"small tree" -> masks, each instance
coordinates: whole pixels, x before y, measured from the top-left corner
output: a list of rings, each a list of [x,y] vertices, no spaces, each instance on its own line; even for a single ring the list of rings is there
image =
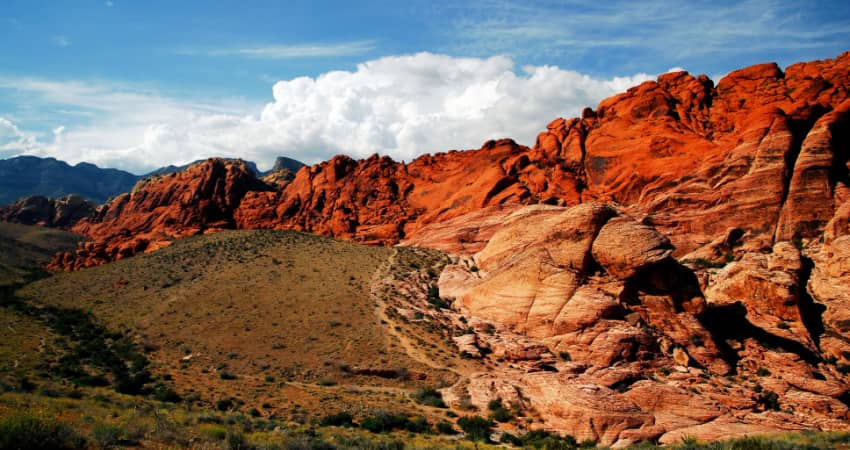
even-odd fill
[[[462,417],[458,419],[457,423],[466,435],[466,438],[472,441],[480,441],[489,442],[493,424],[490,420],[479,416],[472,416],[468,417]]]

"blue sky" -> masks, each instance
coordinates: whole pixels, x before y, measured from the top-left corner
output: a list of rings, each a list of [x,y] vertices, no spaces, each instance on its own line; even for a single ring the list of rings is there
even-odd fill
[[[361,157],[377,151],[405,160],[422,153],[477,146],[491,137],[512,136],[527,144],[554,116],[571,114],[637,82],[676,67],[715,78],[740,67],[770,60],[786,65],[797,61],[828,58],[850,49],[850,2],[757,0],[745,2],[549,2],[500,0],[475,2],[387,1],[222,1],[218,2],[95,0],[62,1],[4,0],[0,6],[0,158],[22,153],[54,156],[74,162],[86,160],[136,171],[213,155],[243,156],[268,166],[279,153],[315,162],[340,151]]]

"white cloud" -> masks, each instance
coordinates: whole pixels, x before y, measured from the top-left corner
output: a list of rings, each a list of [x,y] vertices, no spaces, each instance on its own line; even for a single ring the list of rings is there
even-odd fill
[[[48,155],[73,162],[83,161],[140,172],[171,163],[177,164],[216,155],[245,158],[257,162],[261,168],[269,168],[277,156],[286,155],[312,164],[341,152],[360,158],[376,152],[408,161],[421,154],[457,149],[477,148],[488,139],[510,137],[528,146],[551,119],[578,115],[584,106],[595,106],[602,99],[652,77],[646,74],[601,79],[552,66],[526,66],[517,71],[509,57],[462,58],[426,53],[387,57],[360,63],[354,71],[330,71],[315,78],[303,77],[277,82],[273,87],[273,101],[263,107],[207,102],[185,102],[125,86],[37,80],[0,80],[0,88],[16,88],[64,108],[95,114],[91,122],[82,126],[54,123],[53,141],[28,147],[26,153]]]
[[[38,150],[40,146],[35,137],[29,134],[22,132],[16,125],[6,118],[0,117],[0,157],[7,157],[18,154],[26,153],[34,150]]]
[[[252,46],[239,48],[202,50],[185,48],[175,50],[176,54],[195,56],[199,55],[208,56],[234,56],[257,59],[288,59],[344,56],[362,54],[375,49],[375,42],[366,40],[343,43],[320,43],[293,45],[274,45]]]

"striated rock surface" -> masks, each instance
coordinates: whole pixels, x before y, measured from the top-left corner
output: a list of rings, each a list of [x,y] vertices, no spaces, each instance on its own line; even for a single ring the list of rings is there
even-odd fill
[[[71,227],[79,221],[91,215],[95,209],[95,205],[91,202],[84,199],[80,196],[74,194],[55,199],[38,195],[23,198],[7,206],[0,208],[0,220],[29,225],[36,225],[67,229]]]
[[[638,222],[621,208],[597,203],[586,203],[570,208],[537,205],[518,209],[505,218],[482,250],[470,257],[461,256],[440,275],[439,292],[479,331],[474,340],[491,350],[495,368],[486,375],[471,377],[468,389],[478,403],[486,404],[497,392],[486,387],[508,384],[520,392],[526,408],[538,413],[544,428],[618,447],[649,440],[670,444],[690,435],[712,440],[751,434],[807,429],[849,429],[848,380],[839,362],[846,358],[848,294],[842,282],[850,272],[850,236],[840,236],[816,255],[826,261],[813,270],[807,257],[791,242],[781,241],[765,252],[743,251],[739,260],[727,262],[725,267],[685,267],[672,258],[671,243],[653,227]],[[738,231],[728,230],[713,240],[712,252],[731,247],[740,252],[738,241],[747,237]]]

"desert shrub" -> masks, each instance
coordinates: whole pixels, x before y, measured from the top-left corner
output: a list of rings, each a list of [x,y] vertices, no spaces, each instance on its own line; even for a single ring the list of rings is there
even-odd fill
[[[339,412],[339,413],[327,415],[320,420],[320,426],[333,426],[350,427],[355,425],[352,420],[353,418],[351,414],[347,412]]]
[[[0,420],[0,449],[57,450],[64,450],[83,449],[87,447],[87,443],[85,439],[69,426],[54,419],[37,417],[27,414],[13,414]]]
[[[451,423],[446,421],[441,421],[436,424],[436,431],[442,434],[452,435],[457,434],[457,432]]]
[[[522,440],[518,437],[512,434],[508,433],[503,433],[500,438],[500,443],[507,444],[519,447],[523,446]]]
[[[447,407],[443,400],[440,392],[433,388],[421,388],[414,393],[413,397],[416,402],[423,405],[441,408],[445,408]]]
[[[360,426],[369,431],[375,433],[382,433],[400,429],[405,429],[409,421],[408,417],[402,414],[395,414],[384,411],[379,411],[376,414],[361,421]]]
[[[330,446],[329,449],[344,450],[403,450],[405,447],[404,442],[397,440],[371,439],[363,436],[336,436],[335,440],[336,446]]]
[[[513,419],[513,414],[505,408],[498,408],[492,412],[492,418],[498,422],[503,423],[508,422]]]
[[[226,411],[232,408],[233,406],[233,401],[230,399],[221,399],[216,402],[216,409],[220,411]]]
[[[251,450],[255,448],[253,445],[249,444],[244,435],[240,431],[231,430],[227,435],[226,448],[229,450]]]
[[[466,438],[472,441],[482,441],[489,442],[493,424],[489,419],[478,416],[470,416],[468,417],[462,417],[458,419],[457,423],[466,435]]]
[[[225,380],[233,380],[237,379],[237,376],[227,371],[221,371],[219,375],[220,379]]]
[[[155,400],[163,402],[178,403],[182,400],[181,396],[173,389],[165,384],[159,384],[155,387],[153,396]]]
[[[491,417],[495,420],[502,423],[510,421],[513,417],[512,413],[503,407],[501,398],[497,398],[492,400],[488,403],[488,408],[491,412]]]
[[[227,431],[224,427],[207,425],[201,428],[201,433],[207,437],[212,440],[221,441],[225,439],[227,435]]]
[[[523,447],[530,447],[538,449],[556,450],[567,449],[574,449],[578,446],[574,437],[568,435],[562,436],[543,430],[533,430],[519,437]]]
[[[93,427],[90,434],[91,441],[101,448],[105,448],[118,445],[126,435],[125,430],[118,426],[106,423],[100,423]]]
[[[405,425],[405,430],[414,433],[427,433],[431,431],[431,427],[427,420],[424,416],[418,416],[411,419],[408,419]]]

